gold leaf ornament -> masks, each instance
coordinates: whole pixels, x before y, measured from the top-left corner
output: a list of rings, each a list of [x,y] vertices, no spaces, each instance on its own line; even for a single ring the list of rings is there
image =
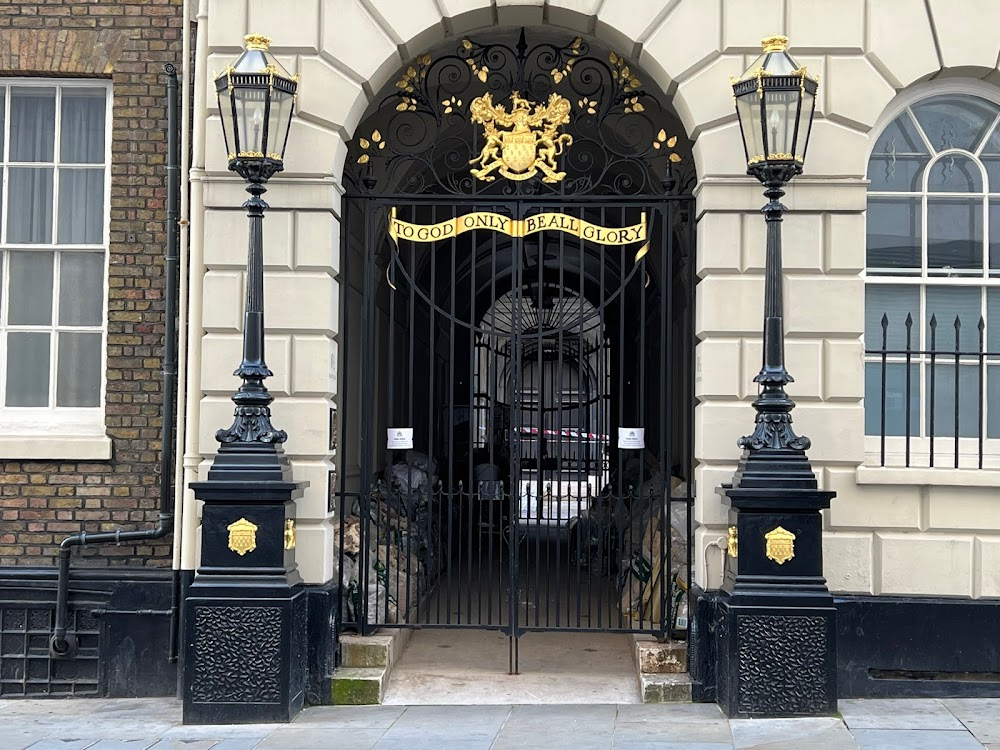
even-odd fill
[[[359,145],[364,149],[366,149],[370,147],[370,142],[366,139],[362,137],[362,138],[359,139]]]

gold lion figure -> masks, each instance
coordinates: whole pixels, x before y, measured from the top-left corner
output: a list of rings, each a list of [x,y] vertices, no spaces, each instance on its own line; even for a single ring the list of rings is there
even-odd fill
[[[569,101],[553,92],[546,105],[536,104],[532,111],[531,102],[524,99],[516,91],[511,94],[511,112],[507,112],[504,106],[493,104],[492,94],[488,93],[471,101],[470,112],[472,120],[484,126],[486,142],[479,156],[468,163],[481,166],[470,170],[475,177],[487,182],[495,180],[494,170],[511,180],[527,180],[540,171],[544,174],[543,181],[549,183],[560,182],[567,173],[558,171],[555,159],[573,142],[572,135],[558,133],[558,128],[568,122],[571,108]]]

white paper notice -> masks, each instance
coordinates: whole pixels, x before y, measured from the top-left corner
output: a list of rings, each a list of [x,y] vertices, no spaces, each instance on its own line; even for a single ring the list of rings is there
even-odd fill
[[[389,428],[387,431],[387,448],[391,450],[404,449],[413,449],[413,428]]]
[[[624,449],[642,449],[645,447],[644,442],[644,428],[630,428],[620,427],[618,433],[618,447]]]

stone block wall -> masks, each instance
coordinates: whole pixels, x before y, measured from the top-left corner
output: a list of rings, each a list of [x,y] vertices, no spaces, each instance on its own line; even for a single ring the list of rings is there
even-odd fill
[[[16,436],[4,436],[0,461],[0,566],[53,565],[60,541],[70,533],[146,527],[157,520],[164,289],[163,260],[165,242],[166,78],[162,68],[167,61],[181,67],[182,0],[116,0],[103,3],[54,0],[47,1],[7,3],[0,7],[0,77],[30,76],[92,78],[113,83],[110,246],[105,426],[110,443],[103,457],[80,460],[80,446],[35,438],[29,450]],[[86,565],[170,565],[171,543],[168,539],[143,545],[105,545],[81,549],[73,558]],[[22,459],[28,451],[39,458]]]
[[[570,32],[595,35],[642,66],[672,99],[689,135],[696,139],[698,227],[696,474],[696,578],[706,588],[720,584],[727,519],[714,488],[731,479],[739,454],[735,439],[753,429],[754,376],[760,364],[764,242],[761,188],[744,175],[744,157],[727,76],[740,74],[759,53],[762,36],[787,33],[794,57],[822,78],[806,173],[790,186],[784,201],[791,211],[785,224],[787,347],[797,430],[813,439],[811,455],[823,485],[840,493],[827,517],[826,572],[833,590],[893,594],[999,595],[1000,580],[988,564],[1000,557],[1000,522],[989,509],[989,487],[1000,485],[1000,476],[986,476],[979,488],[968,488],[968,475],[891,470],[872,476],[864,465],[863,350],[866,166],[873,139],[898,93],[923,81],[960,76],[998,85],[1000,40],[994,33],[1000,6],[987,0],[959,0],[972,16],[945,0],[666,0],[301,0],[294,15],[273,4],[212,0],[208,21],[208,56],[200,77],[238,55],[243,33],[269,33],[278,59],[302,76],[299,112],[290,137],[286,173],[272,183],[267,249],[271,362],[276,372],[275,424],[288,429],[297,475],[313,482],[300,506],[300,563],[309,581],[330,578],[333,535],[323,474],[334,466],[325,423],[327,408],[337,400],[332,381],[324,387],[320,367],[336,362],[340,194],[345,148],[373,94],[399,68],[439,39],[497,25],[555,25]],[[205,129],[206,147],[200,189],[207,210],[204,233],[191,241],[204,249],[203,423],[198,450],[187,458],[203,473],[215,446],[210,434],[227,420],[229,385],[209,375],[231,369],[240,325],[242,255],[222,245],[229,212],[239,203],[240,187],[226,174],[219,122],[208,88],[203,86],[207,111],[194,127]],[[294,290],[298,310],[281,310],[281,295]]]

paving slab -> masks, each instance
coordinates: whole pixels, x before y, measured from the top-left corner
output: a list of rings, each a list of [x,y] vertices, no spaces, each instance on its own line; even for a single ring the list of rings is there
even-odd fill
[[[371,750],[386,732],[384,728],[369,729],[353,728],[302,727],[291,725],[276,729],[273,733],[255,745],[256,750],[286,750],[290,748],[323,750],[334,747],[338,750]]]
[[[809,750],[857,750],[858,746],[848,730],[838,718],[768,719],[730,720],[734,749],[739,750],[787,750],[791,748],[809,748]]]
[[[381,727],[388,728],[408,709],[404,706],[382,706],[326,706],[312,707],[302,711],[294,721],[292,725],[320,725],[330,727],[359,727],[376,728]]]
[[[87,750],[146,750],[155,744],[156,740],[129,740],[107,739],[102,739],[87,747]]]
[[[151,746],[150,750],[212,750],[220,746],[215,739],[191,740],[167,739],[162,739]]]
[[[727,722],[707,723],[664,722],[660,724],[647,723],[617,724],[613,733],[615,745],[633,743],[725,743],[727,747],[731,746],[732,735]]]
[[[547,730],[556,726],[565,731],[571,732],[578,729],[582,730],[613,731],[619,707],[614,705],[569,705],[553,706],[519,705],[511,708],[509,718],[504,726],[504,730]]]
[[[848,699],[838,701],[839,710],[846,724],[852,731],[856,729],[945,730],[961,730],[965,727],[939,699],[882,699],[878,700]]]
[[[0,728],[0,748],[7,750],[23,750],[40,741],[45,739],[45,733],[36,730],[16,729],[4,730]]]
[[[672,723],[721,723],[728,726],[728,722],[721,710],[715,703],[674,703],[672,704],[652,704],[622,705],[618,706],[616,724],[649,723],[667,722]]]
[[[614,742],[612,731],[584,730],[564,731],[555,717],[549,729],[511,730],[504,727],[490,750],[552,750],[556,748],[571,748],[575,750],[611,750]]]
[[[898,730],[876,729],[860,729],[853,732],[860,750],[982,750],[982,744],[966,731],[932,730]]]
[[[616,739],[613,746],[613,750],[732,750],[733,746],[730,742],[722,743],[684,742],[620,742]]]
[[[942,704],[965,725],[979,741],[988,745],[992,743],[1000,744],[1000,698],[988,698],[986,699],[942,699]]]
[[[66,740],[58,739],[43,739],[29,746],[28,750],[83,750],[94,743],[94,739],[70,739]]]

